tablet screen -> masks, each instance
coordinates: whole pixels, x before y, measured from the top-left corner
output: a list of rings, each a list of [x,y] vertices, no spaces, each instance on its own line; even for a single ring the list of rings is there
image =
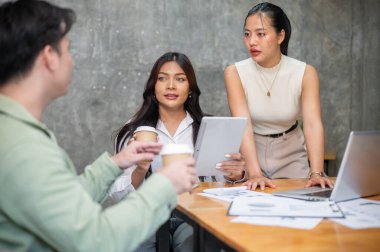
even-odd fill
[[[219,170],[215,168],[216,164],[229,159],[224,156],[230,153],[238,153],[239,151],[247,121],[247,119],[242,117],[203,117],[201,123],[195,146],[194,151],[194,157],[196,161],[197,176],[214,176],[222,174]]]

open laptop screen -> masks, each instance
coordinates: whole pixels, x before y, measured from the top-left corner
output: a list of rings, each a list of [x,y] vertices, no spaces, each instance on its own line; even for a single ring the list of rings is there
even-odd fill
[[[346,147],[334,188],[332,191],[330,198],[324,198],[338,202],[363,197],[380,194],[380,131],[353,131],[350,134]],[[308,188],[293,190],[282,191],[274,193],[274,195],[301,199],[310,200],[323,200],[324,197],[317,195],[319,191],[324,191],[329,189],[314,188]]]

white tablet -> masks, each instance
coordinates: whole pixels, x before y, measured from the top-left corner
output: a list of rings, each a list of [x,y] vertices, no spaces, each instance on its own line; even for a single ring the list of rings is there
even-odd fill
[[[222,173],[215,168],[216,164],[229,159],[224,156],[229,153],[239,153],[239,151],[247,121],[247,119],[242,117],[203,117],[201,123],[194,150],[194,157],[196,161],[197,176],[214,176]]]

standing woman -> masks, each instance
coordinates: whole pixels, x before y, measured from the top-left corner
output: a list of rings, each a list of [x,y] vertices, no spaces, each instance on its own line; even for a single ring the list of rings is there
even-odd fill
[[[245,159],[248,176],[247,187],[253,190],[258,186],[263,190],[265,186],[276,187],[269,179],[282,178],[304,178],[309,177],[306,187],[317,185],[333,187],[333,182],[326,178],[323,169],[324,143],[324,134],[320,108],[319,87],[319,79],[316,69],[310,65],[287,56],[287,51],[291,33],[291,26],[288,18],[281,8],[270,3],[264,2],[255,6],[249,11],[244,24],[244,43],[251,57],[227,67],[225,71],[225,82],[230,110],[233,116],[240,116],[251,118],[244,133],[244,138],[241,148],[241,152]],[[304,135],[299,126],[299,120],[303,117],[303,125]]]

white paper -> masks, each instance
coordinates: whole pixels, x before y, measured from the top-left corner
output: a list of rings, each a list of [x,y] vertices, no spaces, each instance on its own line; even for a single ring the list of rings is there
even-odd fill
[[[376,228],[380,228],[380,201],[371,200],[363,199],[355,199],[357,200],[352,200],[339,203],[338,204],[341,209],[344,213],[345,217],[344,219],[331,219],[333,221],[346,226],[353,229]]]
[[[228,193],[224,195],[215,195],[215,193],[198,193],[198,195],[225,201],[230,202],[231,202],[235,199],[240,198],[244,198],[263,197],[261,196],[269,197],[267,196],[272,197],[272,195],[267,193],[252,191],[244,189],[240,189],[242,190],[235,191],[232,193]],[[224,189],[222,188],[217,188],[220,189]]]
[[[285,217],[264,217],[244,216],[240,216],[233,219],[232,218],[232,222],[238,223],[242,223],[255,225],[276,226],[301,229],[307,229],[309,230],[314,228],[320,223],[323,218],[307,218]]]
[[[272,196],[274,197],[265,197],[243,198],[239,197],[233,200],[228,213],[231,215],[256,216],[275,216],[282,217],[286,216],[291,217],[343,217],[343,214],[335,202],[329,201],[323,201],[313,202],[294,199]]]
[[[244,191],[248,188],[245,186],[242,186],[238,187],[231,187],[213,188],[203,190],[204,193],[211,194],[218,196],[231,195],[236,195],[234,194],[241,192],[239,191]]]

